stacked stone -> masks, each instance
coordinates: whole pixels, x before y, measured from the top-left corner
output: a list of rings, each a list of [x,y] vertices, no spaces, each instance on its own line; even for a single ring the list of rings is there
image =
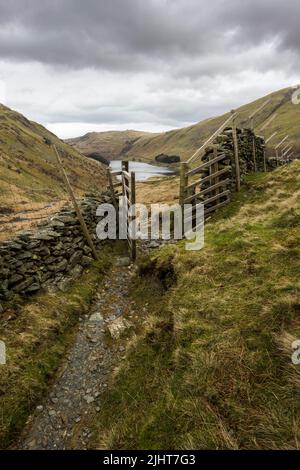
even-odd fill
[[[254,133],[251,129],[237,129],[237,135],[239,154],[239,160],[241,179],[246,174],[255,170],[253,154],[253,141],[254,141],[256,157],[257,171],[263,171],[263,163],[264,159],[265,145],[263,137],[257,136]],[[235,165],[234,150],[232,134],[232,128],[226,128],[220,136],[216,138],[216,143],[226,154],[230,158],[233,169],[233,180],[235,177]]]
[[[0,244],[0,301],[6,301],[12,299],[16,294],[29,295],[34,293],[53,284],[58,284],[64,281],[65,277],[75,278],[79,277],[85,267],[89,266],[92,261],[91,249],[87,244],[78,221],[75,211],[65,208],[57,214],[46,221],[39,224],[38,230],[20,233],[14,238]],[[111,202],[109,193],[99,193],[97,194],[88,194],[80,203],[85,221],[97,248],[99,248],[101,243],[96,236],[96,226],[98,222],[96,212],[98,205],[104,202]]]
[[[212,144],[217,148],[216,156],[224,154],[225,158],[221,160],[216,164],[215,169],[206,168],[200,172],[202,179],[217,171],[229,166],[230,167],[228,172],[220,176],[220,180],[229,178],[231,181],[225,186],[203,196],[200,201],[204,201],[215,195],[228,189],[234,192],[236,185],[236,175],[234,150],[233,133],[232,128],[224,128],[223,133],[218,136]],[[255,144],[257,171],[262,171],[265,147],[264,138],[255,135],[251,129],[237,129],[237,136],[239,152],[239,159],[241,182],[246,174],[254,170],[253,147],[253,140]],[[203,163],[213,159],[215,154],[212,146],[206,148],[205,154],[202,159]],[[201,191],[216,183],[216,180],[209,180],[201,185]],[[226,196],[220,198],[218,202],[222,202],[226,200]],[[205,207],[209,207],[216,203],[213,202]]]
[[[264,157],[266,149],[265,142],[264,138],[260,136],[255,136],[256,159],[257,165],[257,171],[264,171]],[[268,162],[266,162],[267,168],[268,166]]]

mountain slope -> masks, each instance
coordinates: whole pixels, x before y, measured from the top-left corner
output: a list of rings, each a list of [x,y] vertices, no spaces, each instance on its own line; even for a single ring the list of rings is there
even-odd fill
[[[127,157],[133,159],[139,159],[149,161],[154,161],[156,156],[160,154],[173,155],[180,155],[183,160],[187,160],[225,120],[229,115],[229,113],[220,116],[207,119],[189,127],[174,130],[163,133],[152,135],[144,135],[131,144],[131,148],[123,147],[120,153],[120,148],[118,147],[119,157],[113,152],[114,158]],[[253,111],[261,106],[264,101],[271,98],[271,102],[259,113],[255,119],[255,129],[258,134],[262,126],[275,111],[279,113],[276,118],[264,132],[267,137],[277,130],[277,135],[270,143],[270,149],[283,138],[286,134],[290,134],[290,139],[295,145],[296,152],[300,153],[300,134],[299,130],[300,116],[300,105],[294,105],[291,101],[291,95],[295,88],[286,88],[273,93],[238,108],[239,116],[237,123],[241,126],[249,126],[249,122],[248,118]],[[96,133],[98,138],[94,137],[95,146],[91,147],[93,151],[97,151],[97,142],[99,142],[99,152],[102,147],[102,143],[106,138],[105,133]],[[112,136],[114,141],[107,142],[106,152],[110,152],[109,145],[115,145],[114,140],[118,141],[120,133],[116,132]],[[73,140],[74,146],[81,151],[84,137]],[[89,149],[89,139],[86,139],[85,151]]]
[[[146,132],[130,130],[124,131],[93,132],[92,132],[80,137],[66,140],[67,143],[85,155],[89,155],[93,154],[94,158],[104,159],[108,161],[121,158],[123,154],[128,153],[134,144],[141,139],[155,136],[156,134]]]
[[[99,190],[106,184],[105,169],[100,163],[89,161],[76,150],[72,148],[40,125],[30,121],[20,114],[0,104],[0,214],[18,213],[27,210],[35,205],[38,209],[42,203],[57,203],[67,195],[60,172],[52,148],[46,143],[45,138],[55,143],[61,154],[64,165],[76,194],[81,194],[95,188]]]
[[[148,159],[154,159],[156,155],[160,153],[171,154],[178,154],[185,160],[189,158],[222,123],[229,117],[230,113],[224,115],[205,120],[195,125],[185,128],[172,131],[150,138],[139,141],[133,146],[128,155],[135,158],[142,157]],[[296,106],[291,101],[292,88],[284,89],[245,105],[237,109],[239,116],[237,120],[237,124],[244,127],[249,126],[249,122],[248,118],[253,111],[261,106],[267,99],[271,98],[271,102],[258,114],[255,120],[255,131],[260,134],[260,129],[263,125],[275,111],[278,112],[278,116],[265,131],[265,136],[270,136],[273,132],[278,131],[278,135],[270,142],[279,142],[288,132],[291,138],[296,144],[298,151],[300,150],[300,134],[299,130],[300,116],[300,105]]]

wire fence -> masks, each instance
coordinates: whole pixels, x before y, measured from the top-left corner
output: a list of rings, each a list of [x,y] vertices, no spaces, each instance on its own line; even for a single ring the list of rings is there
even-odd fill
[[[10,184],[6,181],[0,178],[0,182],[1,186],[4,182],[9,189],[8,198],[6,198],[5,205],[0,203],[0,241],[12,238],[15,234],[32,228],[39,225],[42,221],[46,220],[52,215],[58,212],[64,206],[69,205],[69,199],[65,190],[61,187],[61,194],[57,194],[57,192],[50,189],[44,190],[38,187],[22,188],[22,190],[13,184]]]
[[[71,186],[73,195],[78,199],[91,192],[98,192],[107,186],[105,173],[101,164],[78,154],[67,148],[60,141],[56,145],[45,138],[30,143],[19,134],[11,142],[6,135],[3,141],[6,145],[0,148],[0,241],[10,239],[20,232],[30,230],[46,221],[50,217],[66,206],[71,207],[71,197],[66,184],[66,174]]]
[[[31,167],[28,163],[20,160],[14,155],[14,159],[2,154],[0,157],[0,241],[4,241],[10,239],[20,232],[30,230],[40,225],[64,207],[69,207],[71,203],[60,169],[54,161],[42,168],[37,168],[36,165]],[[78,198],[84,195],[87,191],[86,177],[83,185],[80,176],[80,171],[73,171],[69,161],[65,159],[65,166],[70,182],[75,194]],[[82,168],[82,174],[86,170]]]

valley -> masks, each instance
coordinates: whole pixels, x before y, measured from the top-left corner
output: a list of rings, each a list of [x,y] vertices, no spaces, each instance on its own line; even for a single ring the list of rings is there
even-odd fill
[[[108,159],[125,159],[149,162],[155,162],[157,157],[162,154],[168,156],[180,156],[182,161],[187,160],[222,123],[229,117],[230,113],[220,116],[212,117],[186,128],[176,129],[163,133],[153,135],[145,133],[139,134],[137,130],[132,138],[133,131],[108,133],[92,133],[66,141],[78,150],[87,155],[93,152],[97,152]],[[276,131],[276,137],[269,143],[269,156],[274,150],[274,146],[288,134],[296,153],[300,153],[300,144],[298,126],[300,119],[300,106],[292,103],[292,97],[295,87],[290,87],[278,91],[237,108],[238,115],[237,122],[238,127],[249,127],[250,123],[249,116],[266,101],[270,100],[254,121],[255,132],[260,135],[260,130],[268,121],[275,111],[277,115],[263,133],[267,139]],[[116,141],[118,145],[115,149]]]
[[[128,244],[117,241],[96,241],[94,212],[99,201],[112,203],[112,192],[107,190],[106,165],[87,157],[89,150],[89,134],[80,152],[76,141],[72,146],[8,108],[1,106],[0,172],[2,233],[6,241],[1,244],[0,263],[1,286],[0,336],[7,349],[7,363],[0,378],[2,421],[0,425],[0,446],[4,449],[227,449],[299,449],[300,410],[298,402],[299,368],[291,362],[292,344],[300,336],[299,236],[300,168],[298,159],[263,171],[263,158],[274,154],[270,144],[265,155],[263,140],[253,135],[258,168],[253,172],[253,152],[240,148],[241,190],[236,192],[237,168],[233,162],[234,129],[226,128],[217,148],[206,150],[200,159],[201,180],[209,181],[213,174],[202,173],[209,168],[209,156],[213,157],[211,165],[221,162],[223,166],[213,170],[219,175],[229,166],[230,199],[206,219],[204,249],[192,252],[186,251],[184,241],[138,242],[138,257],[135,263],[128,259]],[[141,173],[136,182],[136,202],[178,204],[182,179],[178,174],[179,165],[150,167],[144,163],[155,164],[155,154],[181,155],[184,161],[225,121],[225,115],[188,128],[155,135],[126,134],[109,150],[109,140],[105,143],[112,165],[118,171],[121,158],[129,159]],[[272,101],[257,115],[256,128],[258,132],[274,113],[278,113],[266,131],[266,137],[276,132],[276,143],[289,132],[297,157],[299,108],[290,102],[292,88],[272,93]],[[82,235],[48,140],[56,144],[96,245],[98,259],[93,261],[90,248]],[[237,124],[247,126],[246,117],[267,99],[263,98],[240,109]],[[96,135],[94,151],[102,155],[101,136]],[[218,189],[221,182],[211,188],[200,185],[200,195]],[[248,136],[239,129],[240,146]],[[223,196],[217,191],[207,202]],[[7,259],[12,265],[13,273],[6,267]],[[192,164],[189,171],[199,176]],[[35,215],[39,225],[30,223]]]
[[[81,196],[86,192],[104,188],[106,184],[105,167],[97,162],[87,159],[77,151],[66,144],[39,124],[30,121],[20,114],[0,104],[0,239],[5,239],[8,235],[35,225],[40,221],[57,212],[63,205],[68,203],[69,199],[53,150],[46,142],[50,142],[56,145],[60,153],[76,195]]]

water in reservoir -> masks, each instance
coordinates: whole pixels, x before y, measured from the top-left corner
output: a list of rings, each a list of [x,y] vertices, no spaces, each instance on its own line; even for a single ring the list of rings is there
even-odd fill
[[[136,172],[136,181],[145,181],[151,177],[164,176],[175,174],[173,170],[169,168],[154,165],[140,162],[135,162],[131,161],[129,164],[129,170]],[[121,170],[121,160],[112,160],[110,163],[110,167],[113,171],[117,171]]]

